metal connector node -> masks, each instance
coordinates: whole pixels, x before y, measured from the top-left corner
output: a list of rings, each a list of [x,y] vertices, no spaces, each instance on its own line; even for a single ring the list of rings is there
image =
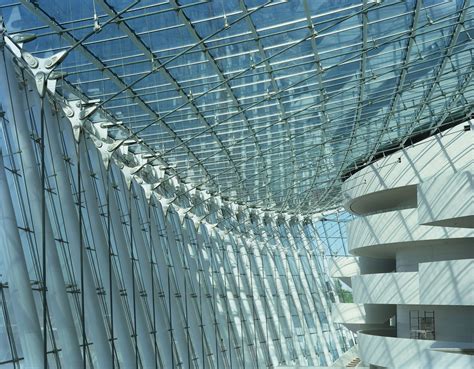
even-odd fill
[[[37,35],[32,33],[18,33],[20,34],[15,34],[11,36],[11,39],[16,43],[22,44],[25,43],[30,42],[36,39],[37,37]]]

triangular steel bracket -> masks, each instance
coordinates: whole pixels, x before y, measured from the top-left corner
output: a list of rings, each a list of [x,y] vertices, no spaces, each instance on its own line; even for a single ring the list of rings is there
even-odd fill
[[[60,64],[63,61],[67,54],[66,50],[61,51],[48,58],[39,58],[34,56],[27,51],[21,50],[21,58],[27,65],[34,77],[37,89],[40,97],[44,97],[47,89],[54,95],[55,92],[58,76],[57,74],[53,74],[52,78],[50,78],[51,74],[56,66]]]
[[[80,100],[60,100],[60,105],[66,117],[70,121],[73,131],[73,135],[76,142],[79,142],[81,131],[83,128],[84,122],[80,119],[81,105],[82,104]]]
[[[85,120],[91,116],[92,114],[96,112],[100,105],[100,100],[98,99],[94,99],[86,102],[81,102],[81,111],[79,115],[79,116],[81,120]]]
[[[0,18],[0,47],[5,45],[9,48],[16,58],[21,59],[33,75],[35,79],[35,83],[40,97],[44,97],[47,89],[54,95],[56,87],[57,79],[62,77],[62,73],[56,73],[51,76],[51,74],[56,67],[65,59],[68,54],[68,50],[63,50],[47,58],[39,58],[34,56],[23,48],[23,43],[31,41],[35,39],[36,35],[28,33],[20,33],[12,35],[7,35],[5,27],[2,18]]]

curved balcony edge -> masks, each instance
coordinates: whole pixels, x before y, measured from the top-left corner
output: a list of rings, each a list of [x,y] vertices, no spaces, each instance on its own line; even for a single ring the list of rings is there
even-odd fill
[[[474,342],[459,342],[424,340],[420,340],[396,337],[396,328],[390,329],[362,330],[358,332],[359,342],[359,352],[362,359],[365,363],[384,367],[392,369],[417,369],[421,368],[440,369],[451,369],[470,368],[474,367],[474,356],[470,354],[474,348]]]

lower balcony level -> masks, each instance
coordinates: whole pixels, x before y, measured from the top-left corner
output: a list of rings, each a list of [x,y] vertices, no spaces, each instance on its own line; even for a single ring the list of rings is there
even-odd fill
[[[359,352],[362,360],[367,364],[376,365],[384,368],[397,369],[466,369],[474,367],[474,342],[456,342],[414,339],[396,337],[396,328],[388,328],[390,329],[366,330],[359,332]]]

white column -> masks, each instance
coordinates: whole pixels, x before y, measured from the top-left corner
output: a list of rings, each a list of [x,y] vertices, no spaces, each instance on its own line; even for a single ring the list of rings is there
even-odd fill
[[[162,300],[159,296],[159,287],[161,283],[153,272],[152,274],[150,254],[147,250],[146,243],[152,242],[149,246],[153,248],[155,242],[159,242],[151,227],[156,227],[153,221],[148,218],[148,214],[143,215],[147,217],[148,222],[152,222],[150,229],[152,238],[146,242],[144,238],[146,236],[150,237],[149,233],[141,232],[134,232],[134,238],[137,252],[137,256],[140,267],[140,271],[145,289],[147,292],[147,298],[150,310],[150,314],[153,320],[153,313],[152,308],[153,304],[152,295],[152,289],[155,289],[155,305],[159,310],[155,314],[157,325],[154,329],[156,330],[157,348],[162,361],[165,368],[170,367],[171,351],[166,331],[164,327],[168,326],[166,311],[163,307]],[[132,181],[131,186],[136,196],[136,201],[134,201],[130,210],[133,212],[132,217],[132,227],[137,230],[141,230],[141,226],[138,218],[138,213],[135,202],[143,201],[146,211],[152,204],[147,202],[141,188]],[[154,216],[150,212],[150,218]],[[154,283],[152,288],[152,278]]]
[[[64,155],[61,149],[58,130],[61,128],[56,125],[56,120],[51,111],[49,104],[45,104],[45,114],[46,118],[51,124],[48,125],[46,140],[46,147],[49,147],[48,153],[55,168],[55,175],[57,186],[57,190],[60,201],[62,211],[64,215],[64,224],[71,254],[71,258],[72,264],[77,276],[81,268],[80,262],[81,252],[84,252],[84,261],[83,265],[84,281],[84,292],[85,310],[85,324],[89,342],[93,343],[91,348],[97,361],[95,364],[101,368],[111,368],[111,352],[103,317],[101,312],[95,284],[93,279],[85,242],[81,244],[80,239],[78,214],[76,208],[67,169],[63,159]],[[86,150],[85,145],[81,142],[81,150]],[[69,124],[64,121],[63,124]],[[75,145],[71,141],[70,144]]]
[[[33,148],[28,124],[24,113],[28,108],[24,100],[24,92],[20,90],[13,65],[9,54],[3,49],[6,61],[5,68],[1,68],[0,80],[9,81],[1,86],[8,85],[12,104],[7,99],[5,108],[9,114],[12,124],[16,125],[17,138],[21,152],[23,167],[23,175],[27,189],[29,200],[28,205],[31,210],[34,233],[38,249],[41,253],[42,236],[42,187],[36,159]],[[46,211],[45,228],[47,271],[47,295],[49,311],[53,318],[52,320],[58,329],[59,344],[63,357],[68,358],[68,369],[82,368],[82,360],[78,338],[62,272],[61,265],[48,213]]]
[[[22,247],[15,216],[13,204],[10,196],[9,187],[5,173],[2,154],[0,154],[0,248],[2,251],[2,257],[5,268],[3,272],[7,278],[13,311],[17,325],[24,359],[24,369],[34,369],[41,365],[43,361],[43,340],[27,269],[26,262]]]
[[[135,332],[138,337],[138,347],[144,368],[154,368],[154,352],[151,340],[151,330],[148,326],[145,316],[145,310],[143,306],[143,302],[139,294],[139,289],[135,279],[135,275],[132,273],[131,262],[131,256],[127,247],[128,243],[124,233],[123,225],[120,218],[121,213],[118,206],[115,191],[110,184],[110,202],[109,206],[113,232],[116,242],[120,264],[126,291],[126,295],[130,308],[135,304],[136,310],[136,323]],[[128,198],[130,189],[122,187],[124,193]],[[134,302],[132,292],[135,287],[136,294]],[[140,232],[141,228],[135,231]],[[116,178],[117,182],[120,179]],[[129,202],[127,197],[127,203]]]
[[[303,291],[299,292],[297,296],[304,295],[306,301],[309,305],[309,309],[313,312],[312,316],[317,330],[316,338],[312,333],[311,338],[320,343],[323,351],[321,354],[323,355],[327,366],[332,360],[328,348],[327,338],[323,330],[322,323],[320,320],[317,307],[311,295],[308,296],[311,290],[302,266],[301,259],[301,255],[306,251],[298,246],[294,240],[290,230],[289,225],[286,223],[284,224],[288,241],[291,246],[289,253],[294,262],[294,266],[300,276],[294,276],[294,278],[298,278],[303,287]],[[299,267],[297,263],[297,258],[301,262]],[[301,296],[299,300],[302,300]]]
[[[271,229],[271,223],[267,223],[264,227],[263,237],[271,249],[272,254],[268,260],[271,264],[272,268],[275,272],[274,281],[277,287],[277,290],[280,295],[280,301],[282,302],[283,312],[286,318],[289,333],[295,333],[291,327],[293,323],[293,315],[290,306],[293,297],[290,293],[290,287],[288,282],[289,276],[285,274],[278,262],[278,261],[283,262],[280,257],[281,247],[278,243],[273,229]],[[300,343],[297,336],[293,335],[291,341],[296,354],[296,359],[292,357],[288,359],[293,361],[297,360],[299,364],[303,364],[303,358],[305,365],[307,359],[303,357]]]
[[[127,321],[115,273],[112,273],[111,288],[108,280],[103,287],[109,299],[112,292],[112,302],[114,314],[113,323],[116,349],[119,356],[121,368],[135,368],[134,360],[135,354],[132,347],[131,334],[127,325]],[[109,256],[108,242],[104,231],[99,213],[100,209],[92,183],[92,178],[85,168],[81,171],[86,205],[85,208],[90,218],[91,232],[94,236],[96,242],[95,247],[98,260],[101,267],[103,268],[104,274],[108,274]],[[82,163],[87,163],[89,160],[85,149],[80,151]],[[106,178],[101,177],[102,181],[106,183]],[[104,190],[107,188],[104,184]]]

